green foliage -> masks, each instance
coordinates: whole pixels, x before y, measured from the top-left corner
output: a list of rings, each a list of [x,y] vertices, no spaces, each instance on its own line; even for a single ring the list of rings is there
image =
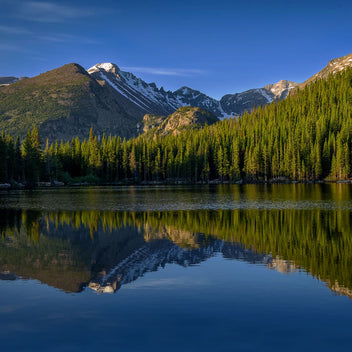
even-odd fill
[[[24,179],[30,184],[34,184],[35,182],[39,182],[39,178],[41,170],[42,152],[41,148],[41,144],[38,130],[36,126],[35,126],[32,131],[28,131],[27,135],[22,145],[22,157],[24,165]]]
[[[91,184],[99,184],[100,182],[100,177],[99,179],[96,175],[90,174],[85,176],[73,178],[69,178],[66,183],[75,184],[82,184],[86,183]]]

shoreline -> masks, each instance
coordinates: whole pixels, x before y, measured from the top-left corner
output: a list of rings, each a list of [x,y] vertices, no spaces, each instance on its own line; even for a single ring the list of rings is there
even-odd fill
[[[87,187],[96,186],[94,187],[119,186],[154,186],[158,185],[163,186],[163,185],[182,186],[229,185],[247,185],[252,184],[263,185],[286,184],[352,184],[352,180],[338,180],[334,181],[326,180],[284,180],[282,179],[278,180],[275,179],[267,181],[255,180],[246,181],[242,180],[232,182],[228,181],[213,180],[206,182],[192,182],[177,180],[179,181],[155,181],[131,182],[99,183],[90,183],[86,182],[76,183],[66,183],[56,181],[53,183],[45,182],[41,182],[33,187],[20,183],[16,184],[4,183],[0,183],[0,191],[44,189],[57,188],[65,187],[66,188]]]

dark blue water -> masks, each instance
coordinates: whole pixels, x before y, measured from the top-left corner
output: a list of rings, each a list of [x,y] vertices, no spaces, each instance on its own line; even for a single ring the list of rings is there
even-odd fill
[[[285,185],[268,187],[248,186],[157,188],[88,189],[3,193],[0,197],[0,329],[1,351],[90,351],[103,350],[134,351],[314,351],[349,350],[352,342],[352,270],[351,265],[352,227],[350,185]]]

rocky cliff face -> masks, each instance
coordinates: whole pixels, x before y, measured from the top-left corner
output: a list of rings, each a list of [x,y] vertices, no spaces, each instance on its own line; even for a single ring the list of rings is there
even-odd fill
[[[274,84],[270,84],[266,86],[263,88],[271,98],[273,100],[280,100],[286,98],[290,91],[297,87],[299,84],[295,82],[284,80],[280,80],[280,81]]]

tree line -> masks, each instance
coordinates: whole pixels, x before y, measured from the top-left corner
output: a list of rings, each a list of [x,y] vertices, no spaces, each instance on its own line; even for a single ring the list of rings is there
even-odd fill
[[[22,142],[4,134],[0,135],[0,182],[19,181],[34,184],[39,181],[49,181],[57,180],[65,182],[83,181],[121,183],[158,182],[209,182],[213,180],[233,182],[241,180],[251,182],[276,180],[282,178],[301,181],[333,180],[345,180],[351,178],[352,86],[352,69],[349,68],[323,80],[319,80],[292,94],[284,100],[260,107],[237,118],[226,119],[210,126],[205,125],[201,130],[188,129],[177,135],[171,133],[167,135],[156,134],[152,137],[144,135],[128,140],[115,136],[97,136],[92,129],[88,138],[82,141],[77,137],[68,142],[58,141],[51,143],[47,140],[42,144],[37,127],[30,130]]]

